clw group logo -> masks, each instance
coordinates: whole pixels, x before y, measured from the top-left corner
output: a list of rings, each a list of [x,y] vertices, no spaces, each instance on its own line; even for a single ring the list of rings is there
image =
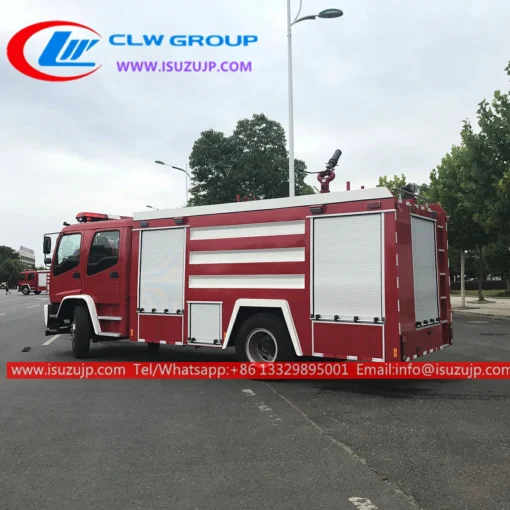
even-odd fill
[[[82,24],[68,21],[47,21],[34,24],[24,28],[15,34],[8,43],[7,50],[7,56],[12,66],[20,72],[34,79],[53,82],[62,82],[80,79],[90,75],[98,70],[101,66],[96,64],[93,55],[93,50],[101,39],[101,35],[91,28]],[[30,63],[26,57],[26,46],[40,35],[49,38],[36,62]],[[80,34],[87,34],[87,38],[75,38],[72,33],[78,29]],[[50,32],[51,28],[56,29]]]
[[[120,32],[109,34],[102,43],[100,34],[86,25],[69,21],[46,21],[31,25],[20,30],[11,38],[7,46],[7,58],[16,70],[31,78],[49,82],[63,82],[80,79],[95,73],[102,66],[96,63],[102,59],[104,45],[116,54],[128,51],[140,56],[144,47],[149,55],[164,55],[181,53],[183,48],[195,47],[208,48],[214,53],[239,50],[255,44],[258,40],[257,35],[241,34],[212,34],[208,35],[196,34],[191,35],[179,34],[170,35],[147,33],[134,34]],[[208,62],[144,61],[117,61],[117,70],[121,72],[129,68],[134,71],[146,70],[152,72],[186,72],[191,71],[198,72],[251,70],[251,62],[217,62],[213,60]]]

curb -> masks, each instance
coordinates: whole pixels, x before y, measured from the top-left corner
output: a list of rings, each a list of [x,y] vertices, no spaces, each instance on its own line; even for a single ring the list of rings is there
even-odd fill
[[[455,315],[473,317],[484,317],[502,320],[510,320],[510,315],[504,315],[485,312],[479,312],[464,310],[460,310],[452,309],[452,313]]]

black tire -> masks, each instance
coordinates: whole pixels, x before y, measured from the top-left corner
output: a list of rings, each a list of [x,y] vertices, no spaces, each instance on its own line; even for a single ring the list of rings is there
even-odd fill
[[[34,294],[37,295],[41,294],[41,291],[34,291]]]
[[[148,349],[152,351],[155,351],[159,349],[161,344],[160,343],[148,342],[147,343]]]
[[[75,307],[74,314],[74,333],[72,333],[72,349],[74,357],[78,359],[87,357],[89,353],[91,340],[93,332],[92,325],[87,306],[83,304],[80,304]]]
[[[26,286],[24,287],[23,287],[22,291],[23,295],[29,295],[30,293],[30,288]]]
[[[235,348],[238,361],[245,362],[272,362],[291,361],[297,358],[290,337],[286,324],[278,317],[270,313],[261,313],[252,316],[246,319],[241,326],[235,340]],[[275,344],[276,348],[274,353],[272,348],[255,348],[256,345],[260,346],[260,342],[268,346]],[[271,359],[273,353],[275,359]]]

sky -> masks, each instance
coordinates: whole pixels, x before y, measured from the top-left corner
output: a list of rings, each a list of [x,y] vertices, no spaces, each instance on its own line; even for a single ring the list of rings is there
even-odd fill
[[[183,168],[200,133],[211,128],[230,135],[238,120],[262,113],[281,123],[288,133],[288,97],[286,4],[285,0],[167,0],[121,1],[5,0],[0,21],[0,181],[0,244],[18,249],[20,245],[34,249],[41,265],[43,234],[60,230],[64,221],[72,223],[80,210],[129,216],[151,205],[158,209],[184,206],[186,194],[185,174],[154,163],[158,159]],[[320,19],[298,23],[292,29],[294,104],[295,158],[303,159],[311,172],[321,170],[336,148],[343,152],[330,190],[341,191],[349,180],[353,189],[376,186],[379,176],[405,173],[409,182],[428,182],[430,172],[458,140],[463,119],[476,120],[477,104],[497,89],[508,90],[508,78],[504,70],[510,59],[510,4],[503,0],[409,2],[402,0],[303,0],[301,15],[315,14],[325,8],[341,8],[344,17],[330,20]],[[89,56],[102,67],[87,78],[59,83],[36,80],[17,71],[6,58],[6,46],[13,35],[27,25],[50,20],[73,21],[94,28],[102,37]],[[159,61],[180,60],[252,62],[252,72],[241,73],[117,72],[117,60]],[[172,47],[167,43],[170,35],[257,35],[258,41],[245,47]],[[135,43],[145,34],[165,35],[165,45],[145,47],[110,46],[108,39],[111,34],[132,34]],[[48,30],[33,37],[25,46],[25,58],[35,65],[53,30]],[[293,0],[293,18],[297,13],[300,0]],[[318,185],[315,176],[308,176],[309,185]]]

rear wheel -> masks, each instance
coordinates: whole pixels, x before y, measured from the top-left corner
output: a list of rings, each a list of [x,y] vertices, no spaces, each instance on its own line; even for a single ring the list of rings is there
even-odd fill
[[[87,306],[83,304],[80,304],[75,307],[74,314],[74,321],[71,329],[72,341],[72,349],[74,357],[80,359],[88,356],[90,348],[90,343],[92,336],[92,324],[89,315]]]
[[[147,342],[148,349],[152,351],[158,350],[161,344],[159,343]]]
[[[37,295],[41,294],[41,291],[34,291],[34,294]]]
[[[22,293],[25,295],[29,295],[30,293],[30,288],[26,286],[24,288],[23,286]]]
[[[254,315],[245,320],[240,329],[235,341],[236,356],[239,361],[258,362],[292,361],[296,356],[286,325],[281,319],[274,315],[269,313],[263,313]]]

